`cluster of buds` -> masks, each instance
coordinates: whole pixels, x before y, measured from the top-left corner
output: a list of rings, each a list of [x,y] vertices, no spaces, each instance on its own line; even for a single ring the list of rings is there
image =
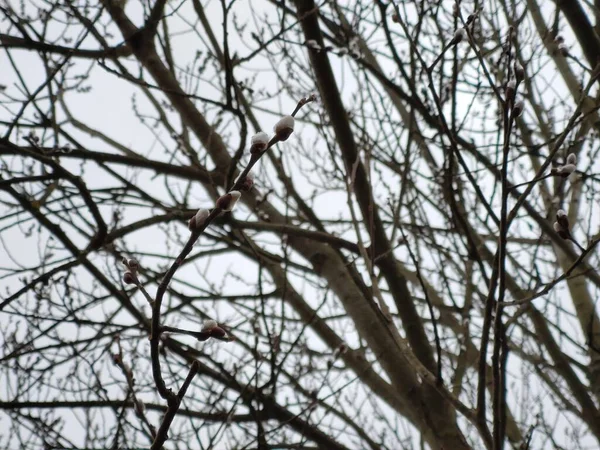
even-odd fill
[[[123,275],[122,281],[126,284],[133,284],[138,285],[139,281],[137,277],[137,272],[139,268],[139,262],[135,259],[131,259],[123,258],[122,262],[127,269]]]
[[[195,215],[190,219],[188,223],[188,227],[191,232],[200,230],[206,221],[210,214],[210,212],[206,209],[199,209]]]
[[[566,178],[572,174],[576,169],[577,158],[574,153],[570,153],[567,157],[565,164],[551,169],[551,174],[553,175],[560,176]]]
[[[569,221],[566,212],[563,210],[558,210],[556,217],[556,221],[553,225],[554,229],[559,236],[563,239],[571,241],[574,244],[583,252],[586,250],[573,238],[570,229]]]
[[[567,215],[565,211],[561,209],[557,212],[556,216],[556,220],[553,225],[554,229],[558,235],[562,238],[566,240],[573,240],[570,230],[569,221]]]
[[[241,196],[241,191],[230,191],[230,192],[221,196],[216,202],[216,207],[224,211],[232,211],[235,205]]]

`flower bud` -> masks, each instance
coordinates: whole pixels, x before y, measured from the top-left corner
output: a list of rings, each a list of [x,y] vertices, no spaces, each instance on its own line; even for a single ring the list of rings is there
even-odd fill
[[[522,100],[518,100],[513,107],[513,117],[515,118],[519,117],[522,113],[523,111],[524,105]]]
[[[193,232],[194,231],[195,231],[197,226],[196,221],[196,219],[194,215],[188,222],[188,229]]]
[[[226,331],[222,328],[218,326],[210,330],[211,337],[219,338],[223,338],[227,336],[227,335]]]
[[[576,170],[576,166],[573,164],[567,164],[562,166],[558,167],[557,171],[557,174],[566,178],[567,177]]]
[[[394,14],[392,14],[391,18],[394,23],[398,23],[400,22],[399,17],[395,12]]]
[[[524,74],[525,74],[523,66],[517,61],[515,61],[514,66],[513,65],[515,77],[518,83],[524,79]]]
[[[464,40],[465,36],[465,32],[464,28],[461,28],[456,31],[450,44],[450,45],[454,45],[459,43]]]
[[[278,121],[274,127],[274,131],[279,141],[283,141],[287,140],[294,130],[295,119],[290,115],[288,115],[283,117]]]
[[[211,331],[219,326],[215,320],[206,320],[205,322],[204,320],[203,326],[201,331],[204,332]]]
[[[569,230],[570,227],[567,214],[564,210],[560,209],[561,210],[558,210],[556,215],[557,221],[557,222],[563,230]]]
[[[237,191],[232,191],[224,195],[219,198],[216,203],[216,207],[221,209],[224,211],[232,211],[235,205],[241,196],[241,192]]]
[[[569,52],[567,46],[564,44],[562,43],[558,45],[558,50],[562,56],[566,57],[569,56]]]
[[[241,181],[240,187],[239,187],[241,191],[250,191],[254,183],[254,182],[252,178],[253,177],[247,176]]]
[[[307,40],[305,44],[307,45],[307,47],[312,49],[318,52],[322,50],[322,48],[318,43],[316,40],[314,40],[310,39],[312,40]]]
[[[135,259],[132,258],[127,261],[127,266],[133,271],[135,271],[139,269],[139,262]]]
[[[575,154],[574,153],[570,153],[567,157],[566,162],[568,163],[566,164],[576,165],[577,161],[577,158]]]
[[[122,281],[126,284],[136,284],[136,279],[135,275],[131,272],[130,271],[126,271],[123,276]]]
[[[516,80],[512,79],[507,83],[505,93],[507,101],[508,100],[512,100],[514,97],[516,90]]]
[[[559,236],[564,239],[569,239],[570,235],[568,231],[563,228],[559,223],[560,222],[554,222],[553,227],[555,228],[554,229]]]
[[[267,133],[261,131],[253,136],[251,139],[250,153],[253,154],[261,153],[266,150],[268,145],[269,137]]]
[[[196,226],[199,227],[203,225],[208,217],[209,217],[210,213],[207,209],[199,209],[195,215],[194,218],[196,222]]]

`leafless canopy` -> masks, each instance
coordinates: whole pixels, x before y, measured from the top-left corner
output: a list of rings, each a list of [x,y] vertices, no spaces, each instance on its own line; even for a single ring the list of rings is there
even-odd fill
[[[598,2],[533,0],[493,1],[175,0],[1,0],[0,9],[0,448],[180,449],[410,449],[597,448],[600,443],[600,323],[599,316],[600,164],[600,35]]]

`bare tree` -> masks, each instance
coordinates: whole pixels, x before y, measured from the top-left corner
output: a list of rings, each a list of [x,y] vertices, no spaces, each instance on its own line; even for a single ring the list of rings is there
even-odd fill
[[[3,346],[0,361],[0,447],[14,449],[65,448],[384,449],[594,448],[600,444],[600,323],[598,319],[600,214],[600,112],[600,36],[597,3],[578,1],[446,2],[218,0],[2,1],[1,11],[0,172],[0,334]]]

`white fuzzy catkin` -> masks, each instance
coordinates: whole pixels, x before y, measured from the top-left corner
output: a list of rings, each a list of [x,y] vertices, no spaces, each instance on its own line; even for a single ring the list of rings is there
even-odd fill
[[[208,217],[209,217],[210,213],[207,209],[199,209],[195,215],[196,225],[198,227],[199,227],[204,224],[204,223]]]
[[[291,115],[287,115],[283,117],[275,124],[274,129],[274,133],[279,134],[283,132],[283,131],[291,129],[293,131],[295,123],[295,119]]]
[[[264,145],[268,144],[269,140],[269,136],[266,132],[261,131],[252,136],[251,140],[251,144],[253,145],[258,144],[264,144]]]
[[[203,324],[202,331],[209,331],[217,327],[218,325],[216,321],[214,320],[205,320]]]
[[[558,169],[558,173],[562,175],[568,175],[572,173],[576,170],[576,166],[573,164],[565,164],[567,165],[560,166]]]
[[[236,190],[223,195],[218,199],[216,203],[216,207],[222,209],[222,211],[232,211],[235,205],[241,196],[241,192]]]

